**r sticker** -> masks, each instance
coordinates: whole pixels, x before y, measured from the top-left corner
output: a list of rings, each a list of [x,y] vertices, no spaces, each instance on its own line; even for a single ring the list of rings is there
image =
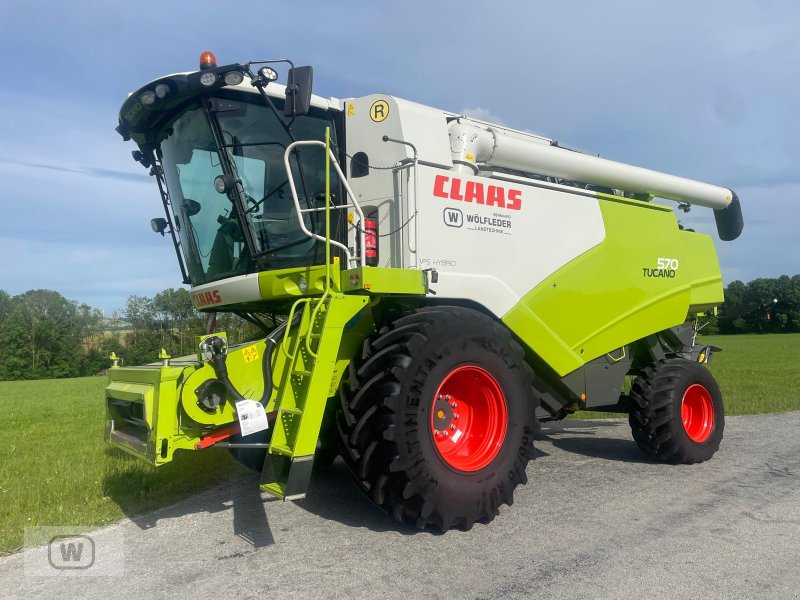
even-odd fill
[[[257,350],[254,345],[243,349],[243,357],[245,362],[248,363],[258,359],[259,355]]]
[[[371,120],[375,122],[381,122],[387,118],[389,114],[389,105],[387,101],[383,100],[378,100],[371,106],[369,112]]]

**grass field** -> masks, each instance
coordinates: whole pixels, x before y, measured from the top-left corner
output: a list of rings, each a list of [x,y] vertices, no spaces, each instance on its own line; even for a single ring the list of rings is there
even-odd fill
[[[92,526],[118,521],[122,516],[145,512],[181,499],[244,471],[224,449],[211,449],[195,455],[177,455],[175,461],[157,469],[105,444],[103,440],[104,416],[103,390],[106,383],[105,377],[17,382],[0,382],[0,410],[2,414],[0,454],[0,555],[21,547],[24,527],[40,525],[63,525]]]
[[[96,526],[171,503],[245,471],[223,449],[211,449],[198,453],[178,453],[172,463],[156,469],[104,444],[102,440],[104,423],[103,392],[105,377],[19,382],[0,382],[0,409],[2,413],[0,456],[0,554],[20,549],[25,526],[46,525]],[[705,342],[723,347],[725,351],[715,355],[711,370],[721,383],[728,415],[800,410],[800,335],[741,335],[703,338]],[[577,413],[583,417],[615,416],[607,413]]]

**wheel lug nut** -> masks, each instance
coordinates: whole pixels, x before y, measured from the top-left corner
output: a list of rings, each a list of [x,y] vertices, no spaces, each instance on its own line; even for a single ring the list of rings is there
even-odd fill
[[[459,418],[459,415],[456,413],[453,414],[453,419],[456,420]]]
[[[445,397],[445,399],[449,401],[451,398],[451,397],[448,393]]]
[[[442,434],[444,437],[448,437],[449,433],[449,432],[445,430]]]
[[[453,402],[449,405],[453,408],[456,408],[457,407],[457,403],[455,402]]]
[[[456,428],[457,427],[453,424],[451,424],[450,427],[451,430],[455,430]]]
[[[441,435],[441,432],[439,430],[435,430],[434,432],[434,436],[438,436],[437,437]]]

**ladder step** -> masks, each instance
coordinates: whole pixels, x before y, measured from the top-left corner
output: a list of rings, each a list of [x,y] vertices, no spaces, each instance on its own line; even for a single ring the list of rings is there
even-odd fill
[[[294,453],[291,448],[286,445],[282,444],[272,444],[269,448],[269,452],[273,454],[280,454],[285,456],[292,457]]]
[[[279,482],[272,482],[259,485],[261,490],[270,494],[280,499],[285,499],[285,494],[286,484]]]
[[[311,376],[313,374],[311,371],[305,370],[295,370],[291,372],[294,375],[305,377]]]
[[[283,413],[287,413],[295,415],[302,415],[303,413],[302,409],[296,408],[282,407],[278,410]]]

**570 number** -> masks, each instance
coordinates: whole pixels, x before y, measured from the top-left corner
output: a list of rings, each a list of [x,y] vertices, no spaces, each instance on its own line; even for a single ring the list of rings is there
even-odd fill
[[[678,259],[670,258],[657,258],[657,269],[661,269],[676,270],[679,268],[679,263]]]

